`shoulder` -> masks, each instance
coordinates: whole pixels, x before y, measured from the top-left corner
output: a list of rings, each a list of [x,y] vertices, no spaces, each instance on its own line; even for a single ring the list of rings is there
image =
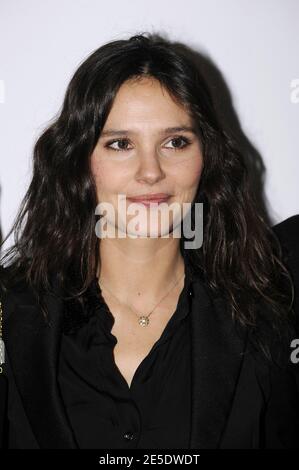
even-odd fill
[[[293,306],[295,314],[295,329],[292,338],[290,338],[290,343],[294,344],[293,341],[295,341],[297,348],[293,355],[297,351],[298,361],[296,358],[296,365],[292,364],[291,368],[296,370],[296,378],[299,391],[299,354],[298,356],[299,334],[299,213],[286,219],[272,227],[275,234],[279,240],[282,252],[283,261],[291,276],[294,288],[294,299]],[[290,351],[292,353],[292,345]]]
[[[3,315],[3,320],[6,321],[16,309],[18,305],[36,305],[36,296],[33,290],[20,270],[17,270],[15,265],[13,264],[6,267],[0,265],[0,299]]]
[[[273,231],[279,240],[282,251],[283,260],[285,264],[291,275],[293,281],[295,292],[295,310],[298,310],[298,316],[299,314],[299,215],[298,214],[288,218],[277,224],[272,227]]]
[[[282,250],[283,260],[292,277],[295,292],[294,293],[295,297],[294,304],[295,311],[298,312],[298,323],[299,321],[299,214],[297,214],[288,218],[277,224],[272,227],[273,231],[279,240]]]
[[[298,256],[299,252],[299,213],[286,219],[279,223],[272,226],[272,230],[278,238],[283,249],[289,256],[293,255]]]

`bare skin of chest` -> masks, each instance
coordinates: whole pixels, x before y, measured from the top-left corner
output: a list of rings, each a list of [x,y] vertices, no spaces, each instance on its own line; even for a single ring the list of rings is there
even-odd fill
[[[138,322],[138,315],[126,307],[121,307],[110,297],[105,300],[115,320],[111,333],[116,337],[117,341],[113,351],[115,364],[126,381],[130,388],[131,382],[138,367],[149,353],[155,343],[161,336],[168,322],[174,313],[176,309],[180,293],[182,289],[182,284],[175,291],[172,296],[159,307],[156,308],[149,318],[150,322],[148,326],[142,327]],[[140,310],[140,315],[144,314],[148,315],[148,308],[144,308]]]

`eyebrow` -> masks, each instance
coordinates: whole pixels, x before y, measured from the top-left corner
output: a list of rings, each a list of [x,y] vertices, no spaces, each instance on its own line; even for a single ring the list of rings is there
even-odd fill
[[[175,127],[169,127],[164,129],[160,131],[160,134],[166,134],[176,132],[190,132],[195,134],[195,128],[191,126],[177,126]],[[116,135],[120,136],[123,135],[133,134],[136,132],[128,130],[107,129],[101,133],[101,137]]]

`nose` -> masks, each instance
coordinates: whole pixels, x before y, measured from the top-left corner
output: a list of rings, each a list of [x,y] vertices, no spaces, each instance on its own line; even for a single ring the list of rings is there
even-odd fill
[[[138,168],[135,177],[138,182],[148,183],[152,185],[165,178],[165,174],[161,167],[159,156],[154,152],[149,153],[140,155],[139,160]]]

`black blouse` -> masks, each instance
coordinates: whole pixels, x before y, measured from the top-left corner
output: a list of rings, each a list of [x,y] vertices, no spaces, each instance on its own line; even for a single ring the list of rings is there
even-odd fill
[[[59,359],[58,380],[66,411],[79,448],[110,449],[114,448],[123,449],[141,448],[150,449],[183,449],[189,448],[191,409],[191,357],[190,316],[192,289],[192,271],[186,262],[184,287],[179,297],[177,307],[160,337],[148,354],[139,365],[129,386],[114,361],[113,349],[118,339],[110,332],[115,320],[101,294],[102,293],[96,277],[85,294],[86,304],[90,311],[88,321],[83,322],[78,329],[63,332]],[[70,309],[70,305],[66,304],[66,309]]]

